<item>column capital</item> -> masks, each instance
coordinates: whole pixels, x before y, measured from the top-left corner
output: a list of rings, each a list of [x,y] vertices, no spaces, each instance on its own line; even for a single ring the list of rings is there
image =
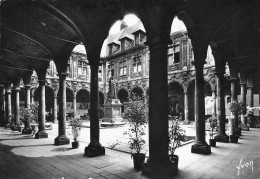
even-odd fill
[[[251,85],[249,85],[248,84],[247,89],[251,89],[255,87]]]
[[[241,81],[240,86],[246,86],[246,83],[242,83]]]
[[[93,61],[89,61],[88,65],[92,68],[93,67],[98,67],[102,65],[103,64],[98,61],[91,60]]]
[[[161,37],[163,36],[158,36],[156,37],[146,39],[148,40],[144,43],[150,47],[163,45],[167,45],[173,42],[169,39],[171,38]]]
[[[199,60],[195,61],[192,61],[192,63],[195,67],[196,68],[204,68],[204,64],[206,64],[206,61],[204,60],[197,61]]]
[[[46,81],[47,80],[38,80],[40,86],[41,85],[45,85]]]
[[[62,73],[58,73],[59,79],[64,79],[65,80],[68,75],[68,73],[66,72],[60,72]]]
[[[32,85],[28,84],[23,86],[27,89],[29,88],[30,90],[31,86]]]

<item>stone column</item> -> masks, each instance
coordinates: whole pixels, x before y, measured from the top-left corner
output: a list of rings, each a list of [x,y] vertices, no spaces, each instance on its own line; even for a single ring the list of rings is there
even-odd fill
[[[14,110],[15,123],[16,125],[19,124],[19,119],[20,105],[20,80],[19,83],[19,87],[18,84],[16,85],[14,90],[15,94],[15,112]]]
[[[54,91],[54,99],[53,112],[53,123],[58,123],[57,116],[57,111],[58,113],[57,108],[57,93],[58,92]]]
[[[31,93],[31,104],[35,103],[34,102],[34,94],[35,90],[32,90]]]
[[[217,114],[219,129],[217,135],[213,138],[218,142],[223,142],[227,143],[229,142],[229,138],[225,132],[225,122],[226,118],[225,113],[225,99],[224,88],[222,88],[223,80],[224,76],[224,72],[219,72],[214,75],[216,75],[217,91],[217,104],[218,106],[217,111],[218,109]]]
[[[245,104],[246,106],[246,83],[240,83],[241,91],[241,102]],[[244,130],[248,131],[249,129],[250,128],[246,125],[245,121],[246,123],[245,118],[245,114],[241,114],[241,124],[242,130]]]
[[[100,144],[99,139],[99,117],[98,113],[99,101],[99,95],[98,76],[98,68],[100,64],[101,63],[96,62],[99,58],[99,54],[94,56],[95,57],[90,56],[90,60],[92,60],[93,61],[89,64],[91,69],[90,94],[90,139],[90,143],[85,149],[85,155],[88,156],[95,157],[93,156],[105,155],[105,148]]]
[[[73,101],[73,110],[74,116],[76,116],[76,93],[74,91],[75,94],[72,96],[74,96]]]
[[[190,123],[188,117],[189,113],[188,112],[188,93],[186,92],[184,92],[184,119],[183,124],[186,125]]]
[[[231,102],[235,102],[233,101],[237,100],[236,87],[236,83],[237,79],[236,78],[232,78],[230,79],[231,87]],[[234,116],[235,128],[238,128],[238,114],[231,114]]]
[[[150,59],[149,82],[149,122],[148,128],[149,136],[149,157],[143,165],[143,173],[149,175],[154,175],[160,173],[169,174],[177,171],[174,168],[173,163],[169,162],[168,151],[168,102],[168,95],[167,62],[167,55],[168,43],[167,39],[159,36],[155,38],[148,39],[147,44],[149,46],[150,54]]]
[[[247,86],[248,92],[248,105],[249,107],[253,107],[254,104],[252,103],[254,102],[253,97],[253,86]]]
[[[194,143],[194,145],[192,145],[191,152],[193,153],[206,154],[210,154],[211,152],[211,148],[207,143],[205,140],[205,109],[204,90],[204,79],[203,75],[204,59],[203,61],[199,62],[201,61],[194,62],[195,68],[195,103],[194,110],[195,114],[196,132],[196,139]]]
[[[212,93],[213,104],[212,109],[212,116],[216,116],[216,90],[214,89],[213,88]]]
[[[31,96],[30,85],[24,85],[25,87],[26,96],[25,105],[26,107],[30,106],[30,100]]]
[[[6,103],[7,101],[6,108],[6,121],[5,125],[6,123],[5,127],[8,128],[10,127],[11,119],[12,112],[11,109],[11,84],[9,81],[6,85]]]
[[[70,141],[68,137],[67,139],[66,132],[66,79],[67,73],[65,72],[63,72],[58,74],[59,78],[59,90],[58,94],[59,96],[58,100],[59,108],[58,125],[58,137],[55,138],[54,144],[57,145],[65,145],[70,143]]]
[[[1,118],[0,127],[4,127],[5,125],[5,88],[3,84],[2,88],[1,101]]]
[[[39,91],[40,93],[38,113],[38,121],[39,125],[38,127],[38,131],[35,135],[36,140],[37,139],[44,138],[48,138],[48,135],[45,130],[45,117],[46,119],[45,110],[45,84],[46,80],[44,79],[40,80],[39,81]]]

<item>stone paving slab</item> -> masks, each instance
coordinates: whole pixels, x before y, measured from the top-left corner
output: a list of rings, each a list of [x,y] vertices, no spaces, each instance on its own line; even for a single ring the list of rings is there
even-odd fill
[[[35,139],[30,135],[23,135],[20,133],[0,128],[0,178],[19,178],[23,179],[32,178],[54,179],[63,178],[106,178],[111,179],[115,178],[138,179],[144,179],[149,178],[142,175],[140,171],[136,171],[133,167],[133,162],[129,154],[120,152],[114,150],[106,149],[106,155],[93,158],[83,157],[84,149],[88,144],[81,142],[79,149],[71,149],[71,145],[58,146],[54,146],[55,130],[49,131],[49,138],[45,139]],[[212,148],[212,154],[207,156],[191,153],[191,147],[192,143],[182,146],[176,150],[176,154],[179,155],[179,173],[173,178],[200,178],[204,179],[213,178],[228,178],[232,179],[239,178],[247,178],[256,179],[260,178],[260,129],[256,128],[249,131],[243,131],[238,144],[226,143],[217,143],[217,147]]]

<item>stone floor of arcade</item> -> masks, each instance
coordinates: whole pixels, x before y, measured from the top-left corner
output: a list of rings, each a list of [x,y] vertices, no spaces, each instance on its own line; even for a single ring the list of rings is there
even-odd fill
[[[109,143],[116,141],[125,141],[120,136],[116,138],[112,136],[124,130],[123,128],[100,129],[101,141],[106,147],[106,155],[92,158],[84,157],[84,149],[88,143],[89,128],[84,128],[80,140],[80,147],[77,149],[71,149],[71,145],[54,146],[53,142],[58,130],[57,124],[53,124],[53,130],[46,130],[50,138],[42,139],[35,139],[30,135],[21,135],[21,133],[2,128],[0,128],[0,178],[75,178],[106,178],[110,179],[117,178],[131,178],[135,179],[140,178],[149,178],[142,175],[140,171],[136,171],[133,167],[133,162],[129,153],[109,149]],[[243,131],[238,144],[228,143],[217,143],[217,147],[212,148],[212,153],[209,155],[191,154],[191,148],[192,142],[182,146],[176,150],[176,154],[180,156],[179,165],[179,172],[175,178],[248,178],[259,178],[260,174],[260,128],[253,128],[248,131]],[[194,125],[192,124],[187,127],[188,132],[192,133]],[[110,135],[102,141],[102,137],[106,136],[109,132]],[[246,168],[247,163],[251,166]]]

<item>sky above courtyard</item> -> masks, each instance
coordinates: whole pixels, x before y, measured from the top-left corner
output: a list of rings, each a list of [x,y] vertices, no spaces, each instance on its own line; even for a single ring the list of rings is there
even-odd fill
[[[173,20],[173,22],[171,28],[171,33],[178,32],[176,31],[186,30],[186,28],[183,22],[176,17]],[[127,14],[129,15],[125,15],[123,20],[124,20],[128,27],[136,23],[140,20],[136,15],[132,14]],[[121,20],[117,20],[111,27],[110,32],[109,30],[109,35],[114,34],[120,31]],[[77,45],[74,49],[73,51],[76,52],[87,54],[86,53],[84,46],[85,45]],[[103,44],[100,56],[103,57],[107,56],[106,55],[107,40],[105,39]]]

